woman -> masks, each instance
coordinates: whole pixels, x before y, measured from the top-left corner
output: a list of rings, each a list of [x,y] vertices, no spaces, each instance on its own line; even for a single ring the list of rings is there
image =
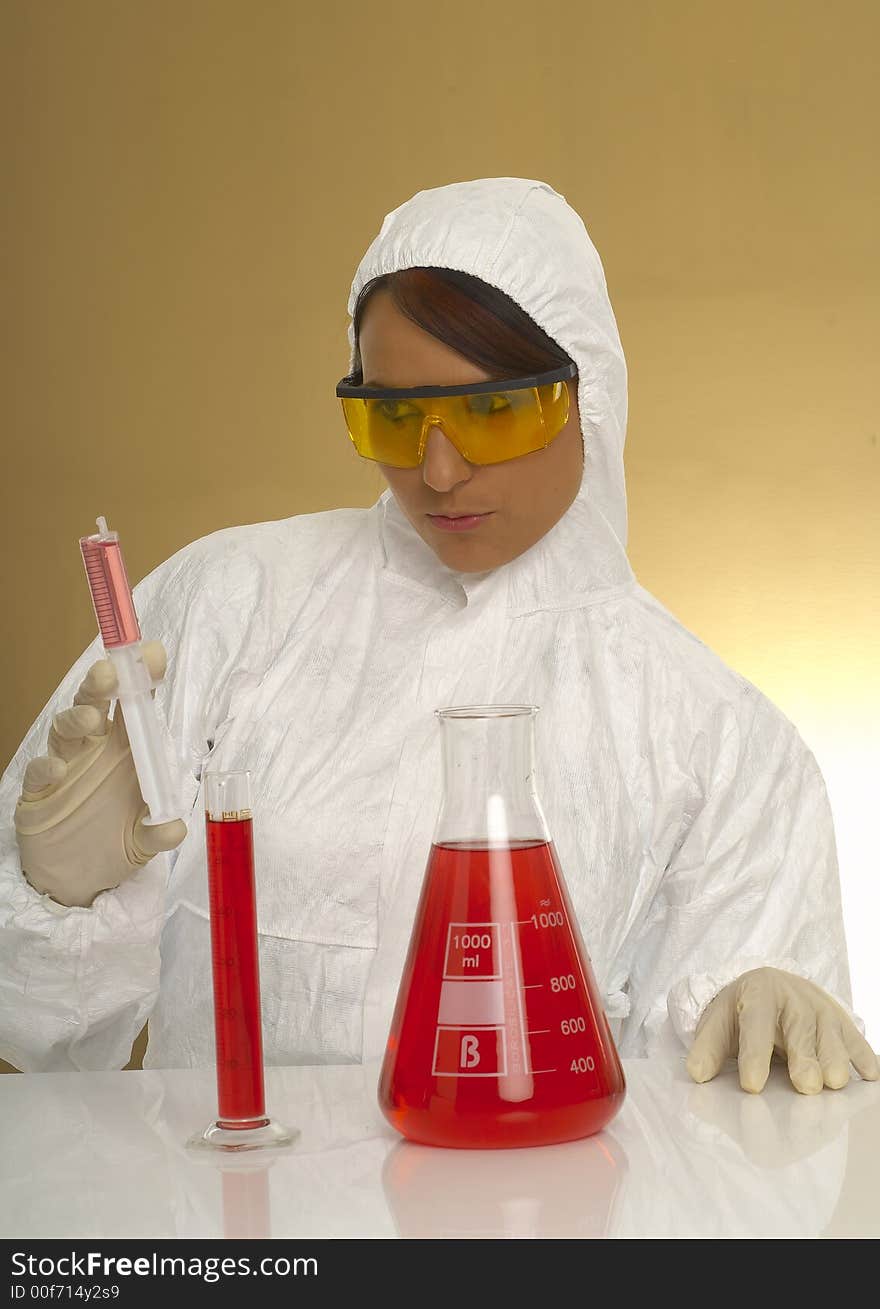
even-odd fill
[[[742,1086],[762,1089],[774,1044],[787,1051],[792,1084],[804,1092],[844,1084],[851,1058],[863,1076],[877,1076],[877,1062],[849,1015],[850,990],[831,815],[818,767],[792,725],[757,689],[729,669],[637,583],[627,560],[623,449],[627,412],[626,367],[600,261],[579,217],[549,185],[527,179],[495,177],[422,191],[387,216],[358,268],[349,298],[351,374],[340,387],[358,452],[379,461],[390,488],[370,510],[342,509],[218,531],[183,548],[134,588],[142,628],[170,653],[169,674],[157,690],[193,820],[146,848],[124,742],[109,777],[129,779],[126,865],[76,866],[95,899],[64,908],[62,843],[43,818],[80,753],[94,750],[99,762],[112,738],[97,670],[70,711],[66,709],[101,650],[96,640],[74,666],[23,742],[2,783],[6,814],[26,781],[18,816],[20,859],[10,824],[4,862],[4,984],[18,996],[0,1052],[24,1069],[120,1067],[145,1018],[150,1019],[145,1067],[209,1064],[213,1058],[210,950],[200,778],[204,768],[250,768],[254,778],[265,1059],[271,1063],[359,1062],[382,1055],[441,793],[435,707],[496,702],[538,704],[537,759],[544,808],[621,1053],[627,1057],[694,1039],[688,1068],[701,1081],[738,1051]],[[534,408],[499,453],[470,414],[491,412],[492,392],[472,387],[554,373],[552,435]],[[402,438],[392,426],[414,397],[382,396],[385,439],[371,446],[358,385],[377,389],[456,388],[472,396],[455,421],[418,425]],[[34,760],[57,713],[54,762]]]

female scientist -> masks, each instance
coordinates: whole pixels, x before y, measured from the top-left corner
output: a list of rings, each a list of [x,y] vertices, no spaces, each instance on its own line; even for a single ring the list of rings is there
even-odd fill
[[[544,809],[621,1055],[689,1046],[688,1071],[703,1082],[736,1055],[743,1089],[762,1090],[774,1048],[787,1059],[791,1084],[805,1094],[846,1084],[852,1063],[863,1078],[877,1078],[879,1065],[853,1017],[831,812],[819,768],[795,728],[763,694],[714,655],[636,581],[628,561],[623,451],[627,413],[626,366],[600,260],[579,216],[547,183],[491,177],[421,191],[389,214],[358,267],[349,298],[351,373],[337,389],[357,453],[378,462],[390,487],[370,509],[345,508],[220,530],[186,545],[134,588],[143,632],[153,638],[157,692],[192,821],[148,829],[120,713],[107,717],[115,685],[98,639],[80,656],[28,733],[2,780],[2,1055],[23,1070],[121,1068],[145,1019],[150,1018],[145,1068],[213,1063],[212,978],[200,776],[206,768],[253,771],[264,1045],[268,1064],[352,1063],[382,1057],[441,795],[439,735],[433,709],[456,704],[529,703],[540,706],[535,745]]]

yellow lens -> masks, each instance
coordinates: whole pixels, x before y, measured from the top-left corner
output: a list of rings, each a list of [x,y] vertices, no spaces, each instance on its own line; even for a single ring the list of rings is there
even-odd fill
[[[566,424],[569,411],[569,391],[564,381],[539,387],[471,393],[455,396],[383,398],[342,398],[343,411],[351,438],[360,456],[396,467],[417,467],[420,463],[431,426],[439,426],[465,459],[478,465],[505,461],[546,447]]]

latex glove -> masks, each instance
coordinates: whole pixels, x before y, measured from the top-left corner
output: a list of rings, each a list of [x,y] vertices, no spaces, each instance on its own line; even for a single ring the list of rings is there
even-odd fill
[[[23,873],[34,888],[64,905],[88,907],[100,891],[118,886],[158,853],[178,846],[187,834],[186,824],[180,819],[153,826],[143,826],[142,819],[150,813],[141,794],[122,713],[118,704],[112,721],[107,714],[117,689],[116,669],[108,658],[92,664],[74,697],[74,706],[55,715],[49,734],[47,755],[29,761],[15,812],[15,827]],[[156,641],[143,643],[144,658],[154,683],[163,678],[168,660],[162,643]]]
[[[759,1094],[767,1081],[774,1051],[787,1060],[791,1084],[803,1094],[816,1094],[825,1086],[837,1090],[848,1083],[850,1061],[865,1080],[877,1080],[880,1074],[877,1057],[846,1012],[824,990],[806,979],[768,966],[749,971],[720,991],[701,1015],[686,1065],[691,1078],[701,1083],[715,1077],[729,1056],[737,1057],[741,1089]]]

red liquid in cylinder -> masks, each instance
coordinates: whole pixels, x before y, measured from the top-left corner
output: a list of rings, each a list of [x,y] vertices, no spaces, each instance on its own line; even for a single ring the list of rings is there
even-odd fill
[[[551,1144],[581,1138],[601,1130],[617,1113],[625,1096],[624,1076],[551,841],[530,841],[494,849],[484,842],[450,842],[432,847],[380,1077],[379,1102],[385,1116],[404,1136],[427,1145],[487,1148]]]
[[[217,1074],[219,1109],[218,1125],[226,1129],[251,1128],[268,1123],[265,1108],[253,846],[253,820],[249,818],[223,821],[206,818],[206,833],[210,907]]]

